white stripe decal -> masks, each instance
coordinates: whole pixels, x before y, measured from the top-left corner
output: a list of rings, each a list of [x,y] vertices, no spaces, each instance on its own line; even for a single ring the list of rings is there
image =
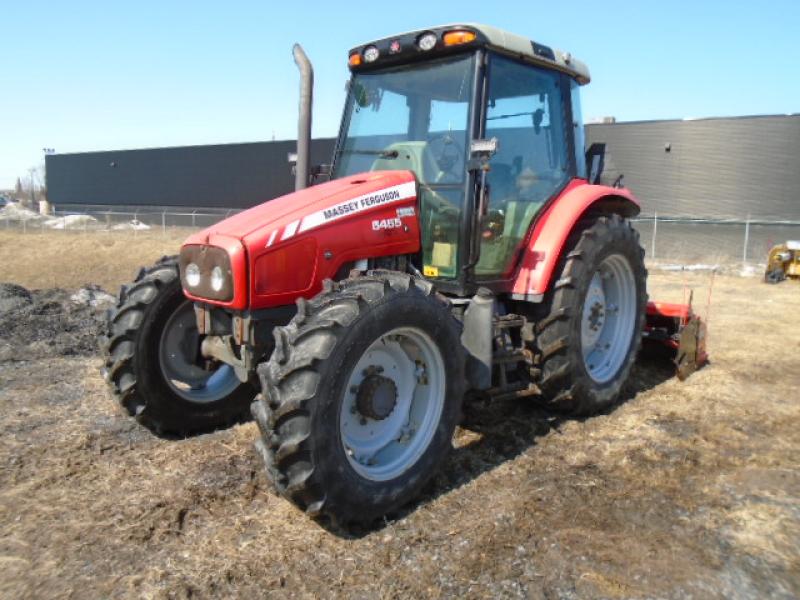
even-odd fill
[[[300,233],[304,232],[324,224],[346,216],[359,213],[381,205],[388,204],[409,199],[416,196],[416,185],[414,181],[404,183],[365,194],[311,214],[303,218],[299,228]],[[286,239],[285,233],[282,239]]]
[[[270,247],[274,242],[278,231],[277,229],[271,232],[270,236],[266,245],[266,247]]]
[[[297,231],[300,221],[296,220],[288,224],[285,228],[281,237],[281,241],[288,239],[295,235]]]

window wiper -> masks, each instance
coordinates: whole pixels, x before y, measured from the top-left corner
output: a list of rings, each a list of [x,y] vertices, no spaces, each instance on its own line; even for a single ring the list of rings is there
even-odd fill
[[[535,112],[524,112],[504,114],[491,116],[487,116],[486,119],[487,121],[492,120],[496,120],[512,118],[522,116],[533,116]]]
[[[389,158],[393,159],[398,157],[398,150],[382,150],[360,149],[344,149],[340,150],[340,154],[350,154],[373,155],[378,156],[382,158]]]

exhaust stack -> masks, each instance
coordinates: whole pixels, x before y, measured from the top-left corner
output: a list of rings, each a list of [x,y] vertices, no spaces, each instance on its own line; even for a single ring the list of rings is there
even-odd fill
[[[306,54],[299,44],[293,44],[293,57],[301,75],[299,107],[295,190],[301,190],[308,186],[310,171],[310,150],[312,115],[313,83],[313,68]]]

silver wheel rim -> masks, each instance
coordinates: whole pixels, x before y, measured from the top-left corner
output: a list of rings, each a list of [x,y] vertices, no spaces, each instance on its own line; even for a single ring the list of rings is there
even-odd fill
[[[601,384],[613,380],[623,365],[630,349],[635,325],[637,307],[636,302],[636,283],[630,263],[622,254],[612,254],[605,258],[593,275],[587,291],[582,311],[581,330],[581,344],[585,369],[593,380]]]
[[[165,380],[172,391],[182,398],[190,402],[204,404],[214,402],[224,398],[233,392],[241,383],[230,365],[223,364],[212,370],[207,370],[198,365],[200,358],[199,349],[201,340],[197,330],[193,305],[186,300],[170,317],[162,330],[159,346],[159,362]]]
[[[340,421],[340,437],[350,465],[360,476],[373,481],[384,481],[397,478],[417,463],[430,444],[438,427],[444,406],[445,392],[444,362],[437,346],[427,334],[416,328],[403,327],[394,329],[383,335],[367,348],[350,374],[341,404]],[[396,401],[392,410],[385,418],[378,420],[365,416],[359,412],[356,402],[357,391],[368,375],[376,372],[392,381],[396,389]]]

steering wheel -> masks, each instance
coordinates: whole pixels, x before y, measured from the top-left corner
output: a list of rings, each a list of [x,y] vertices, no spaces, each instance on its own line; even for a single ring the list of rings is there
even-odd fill
[[[447,178],[451,178],[456,182],[461,180],[462,174],[457,171],[458,165],[463,164],[463,158],[464,154],[462,148],[449,133],[443,133],[433,137],[427,142],[436,163],[441,172],[437,179],[438,184]]]

